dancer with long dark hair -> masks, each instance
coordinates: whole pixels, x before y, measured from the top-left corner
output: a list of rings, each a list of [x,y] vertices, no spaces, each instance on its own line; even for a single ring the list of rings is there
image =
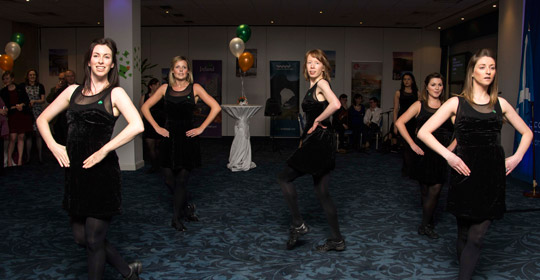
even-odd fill
[[[340,102],[329,85],[331,68],[327,58],[323,51],[317,49],[306,52],[303,73],[306,80],[310,82],[310,87],[302,103],[302,108],[306,115],[306,129],[310,128],[302,134],[300,146],[288,160],[286,168],[277,177],[286,202],[292,214],[292,223],[289,230],[289,238],[287,242],[287,249],[294,249],[299,237],[307,233],[309,229],[303,220],[299,210],[296,190],[293,181],[297,178],[306,174],[312,174],[315,192],[325,212],[331,231],[331,237],[322,245],[316,247],[317,250],[322,252],[332,250],[341,251],[345,249],[345,242],[340,232],[336,208],[329,194],[330,172],[335,168],[335,143],[334,136],[329,119],[331,115],[341,107]]]
[[[419,156],[414,171],[413,177],[419,181],[421,189],[422,210],[422,222],[418,229],[418,233],[433,239],[440,238],[434,230],[434,224],[433,219],[442,186],[446,180],[447,168],[447,163],[441,156],[430,149],[421,141],[413,139],[417,135],[410,135],[407,129],[406,124],[414,118],[416,121],[416,131],[429,119],[444,102],[446,99],[444,92],[444,79],[442,75],[438,73],[432,73],[425,78],[423,91],[422,89],[419,100],[412,104],[406,112],[401,115],[395,124],[403,138],[409,145],[412,150]],[[446,120],[433,134],[440,143],[451,150],[454,148],[450,146],[453,129],[453,125],[450,119]]]
[[[394,97],[393,119],[394,123],[393,133],[398,137],[398,132],[395,124],[397,120],[402,114],[406,112],[411,105],[418,100],[418,89],[414,75],[409,72],[403,74],[401,78],[401,84],[400,89],[395,92]],[[403,141],[405,139],[397,137],[399,142],[395,145],[403,145],[402,155],[403,157],[402,176],[407,177],[412,175],[414,166],[414,153],[408,144]],[[414,135],[416,128],[416,123],[415,119],[411,119],[406,125],[409,135]]]
[[[145,130],[143,134],[143,137],[151,163],[151,168],[147,170],[147,173],[153,173],[159,170],[158,151],[159,143],[164,137],[157,133],[150,123],[145,119],[143,119],[144,126]],[[147,93],[141,96],[140,103],[140,109],[146,100],[147,100],[156,93],[160,86],[159,79],[153,78],[148,82],[147,89]],[[158,125],[163,126],[165,121],[164,108],[163,100],[160,100],[157,104],[152,107],[151,112],[152,115],[158,124]]]
[[[164,84],[145,102],[141,108],[143,115],[152,126],[156,132],[165,137],[160,144],[161,163],[165,177],[165,183],[174,195],[173,219],[170,225],[179,231],[187,230],[181,220],[197,221],[198,217],[194,214],[195,208],[194,204],[188,202],[187,186],[190,172],[193,168],[200,165],[200,147],[198,137],[215,118],[222,109],[214,98],[208,94],[202,86],[193,82],[191,66],[187,58],[180,56],[172,58],[169,75],[169,84]],[[195,127],[193,121],[194,110],[198,100],[201,100],[210,107],[210,112],[203,123],[199,127]],[[164,99],[165,127],[161,127],[156,121],[150,109],[162,99]]]
[[[102,279],[106,261],[113,266],[127,279],[138,279],[142,269],[141,263],[137,261],[128,265],[105,236],[111,223],[112,217],[121,213],[121,175],[118,159],[115,150],[130,141],[143,130],[143,123],[129,96],[119,85],[116,55],[117,51],[115,42],[108,38],[94,40],[85,55],[84,60],[85,79],[83,86],[73,85],[65,89],[43,112],[36,121],[43,139],[61,166],[66,168],[66,179],[63,206],[70,216],[70,222],[76,243],[86,248],[88,257],[88,279]],[[59,145],[52,136],[49,121],[67,109],[66,115],[68,121],[67,146]],[[126,119],[127,125],[121,132],[111,139],[116,120],[121,114]]]
[[[495,54],[487,49],[481,49],[472,56],[468,63],[463,91],[460,96],[451,98],[440,107],[418,132],[418,136],[426,145],[446,159],[452,169],[447,208],[457,219],[458,236],[456,246],[457,256],[459,260],[459,279],[471,279],[476,265],[479,258],[483,240],[489,227],[494,219],[501,219],[506,209],[505,198],[506,176],[512,172],[522,159],[531,142],[533,134],[527,125],[506,100],[498,96],[498,88]],[[500,135],[504,119],[509,122],[522,136],[518,148],[512,156],[505,158]],[[454,153],[441,144],[433,134],[450,117],[455,117],[454,130],[457,146]]]

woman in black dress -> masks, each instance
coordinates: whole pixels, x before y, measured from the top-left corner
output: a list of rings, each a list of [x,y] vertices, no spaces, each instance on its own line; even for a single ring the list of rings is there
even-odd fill
[[[425,146],[423,142],[413,139],[414,135],[409,134],[406,125],[411,119],[416,119],[416,132],[425,123],[444,102],[446,99],[444,92],[444,80],[441,74],[437,73],[432,73],[425,78],[424,85],[424,89],[420,95],[420,100],[412,104],[406,112],[399,117],[395,124],[403,138],[409,145],[412,150],[419,156],[414,171],[413,177],[419,181],[421,187],[422,213],[422,222],[418,229],[418,233],[433,239],[440,238],[434,230],[433,216],[436,208],[440,192],[443,184],[446,180],[447,168],[447,163],[441,156]],[[440,143],[445,146],[450,146],[453,129],[453,125],[450,118],[432,133]],[[448,150],[453,150],[453,147],[449,147]]]
[[[158,155],[158,150],[159,144],[163,137],[157,133],[147,120],[143,119],[144,126],[145,130],[143,134],[143,138],[147,148],[148,154],[150,158],[151,162],[151,167],[146,173],[153,173],[159,170]],[[153,96],[160,86],[159,79],[153,78],[149,81],[148,86],[147,93],[141,96],[140,103],[139,108],[152,96]],[[163,127],[165,119],[163,106],[163,100],[160,100],[157,105],[153,106],[151,110],[152,115],[158,124]]]
[[[119,85],[116,57],[117,50],[115,42],[109,38],[93,40],[86,54],[83,65],[86,65],[84,85],[72,85],[65,89],[43,112],[36,121],[43,139],[61,166],[66,168],[66,179],[63,206],[70,216],[70,220],[76,244],[86,247],[88,256],[88,279],[102,279],[105,262],[111,263],[126,279],[138,279],[142,268],[138,261],[128,265],[105,237],[113,216],[121,213],[121,176],[116,149],[130,141],[143,130],[143,123],[129,96]],[[66,109],[68,122],[67,146],[63,146],[57,143],[52,136],[49,123],[52,119]],[[121,132],[111,139],[115,123],[120,114],[124,116],[128,124]]]
[[[172,59],[169,75],[169,84],[162,85],[140,108],[144,116],[158,134],[164,137],[160,145],[161,162],[165,177],[165,183],[174,195],[172,227],[179,231],[187,230],[181,221],[185,219],[197,222],[198,218],[194,213],[195,205],[187,203],[187,186],[189,174],[192,169],[200,165],[200,149],[198,137],[214,119],[222,109],[213,97],[209,95],[201,85],[194,83],[190,64],[187,58],[178,55]],[[198,128],[193,125],[193,116],[196,104],[199,99],[209,106],[211,110],[205,120]],[[164,98],[165,127],[161,127],[156,121],[150,109]]]
[[[394,127],[393,131],[394,135],[398,135],[397,127],[395,125],[396,121],[402,114],[406,112],[411,105],[418,100],[418,88],[414,77],[412,73],[406,73],[402,75],[401,82],[401,86],[399,90],[395,92],[394,98],[393,119]],[[400,142],[398,145],[404,145],[403,154],[402,176],[411,176],[414,171],[414,153],[408,144]],[[411,119],[406,126],[409,135],[414,135],[416,128],[416,119]]]
[[[506,100],[498,96],[498,88],[495,57],[493,52],[487,49],[480,49],[470,60],[467,67],[466,78],[462,94],[447,101],[441,107],[424,125],[418,133],[418,138],[445,159],[452,169],[447,208],[456,217],[458,230],[457,247],[457,254],[459,261],[459,279],[471,279],[479,257],[483,239],[493,220],[502,218],[505,211],[505,177],[512,172],[522,159],[530,144],[533,136],[530,129]],[[515,153],[505,159],[503,147],[500,142],[500,136],[503,120],[507,121],[522,135],[520,143]],[[433,132],[451,117],[455,117],[454,132],[457,143],[455,153],[449,150],[436,139]]]
[[[9,137],[7,166],[14,166],[13,155],[16,146],[18,155],[16,164],[20,166],[23,164],[23,156],[25,137],[26,133],[32,132],[33,119],[30,107],[30,101],[27,94],[22,86],[17,86],[14,82],[14,73],[10,71],[7,71],[2,74],[2,79],[5,86],[0,92],[0,96],[3,100],[8,110]]]
[[[293,249],[297,242],[298,238],[309,230],[302,218],[298,207],[297,194],[293,181],[297,178],[306,174],[311,174],[313,178],[315,191],[325,212],[331,231],[331,237],[322,245],[315,247],[319,251],[327,251],[332,250],[341,251],[345,249],[345,242],[340,232],[336,208],[328,192],[330,177],[330,172],[335,168],[335,141],[329,118],[336,111],[341,107],[340,103],[329,85],[331,68],[327,58],[323,51],[316,49],[307,52],[305,56],[303,75],[310,83],[310,87],[302,103],[302,108],[306,115],[306,128],[310,128],[302,135],[300,146],[288,160],[286,168],[278,176],[278,181],[292,215],[292,223],[289,230],[289,239],[287,243],[287,249]]]

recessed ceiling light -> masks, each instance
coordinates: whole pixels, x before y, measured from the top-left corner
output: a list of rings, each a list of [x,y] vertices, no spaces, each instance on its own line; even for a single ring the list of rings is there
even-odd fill
[[[322,10],[318,12],[321,14],[324,12]]]
[[[498,6],[495,4],[494,3],[492,7],[495,8]]]
[[[463,17],[460,19],[463,21],[466,19]]]
[[[169,11],[167,10],[164,12],[167,14],[169,14]]]
[[[269,22],[272,24],[274,24],[274,21],[272,20]]]
[[[441,26],[438,26],[437,29],[440,30],[441,28]]]
[[[99,21],[96,23],[99,25],[102,23]]]
[[[30,0],[26,0],[26,2],[30,2]]]
[[[358,23],[361,25],[364,23],[361,21]]]

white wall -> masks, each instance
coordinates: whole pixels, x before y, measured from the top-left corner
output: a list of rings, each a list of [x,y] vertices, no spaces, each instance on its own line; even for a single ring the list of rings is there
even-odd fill
[[[523,1],[499,1],[499,26],[497,66],[499,86],[499,89],[502,93],[502,97],[515,107],[517,100],[519,89],[519,81],[521,61],[522,25],[524,8]],[[513,155],[514,128],[508,124],[503,126],[502,135],[502,143],[506,155]]]
[[[383,74],[381,106],[385,111],[393,107],[393,94],[399,88],[400,82],[392,80],[392,52],[413,52],[413,72],[419,84],[428,73],[439,71],[440,63],[439,32],[415,29],[363,28],[331,27],[260,27],[254,26],[250,40],[246,44],[246,48],[257,49],[257,76],[244,78],[244,88],[250,103],[263,105],[270,96],[269,60],[293,60],[302,62],[305,52],[310,49],[317,48],[336,51],[336,76],[331,83],[336,95],[351,93],[351,61],[383,61]],[[142,27],[141,32],[141,45],[143,59],[148,58],[149,62],[159,64],[149,74],[161,78],[161,68],[169,68],[170,59],[177,55],[185,55],[191,59],[222,60],[223,72],[222,104],[233,104],[241,94],[241,79],[235,76],[235,58],[228,49],[229,42],[235,35],[236,27]],[[102,29],[84,28],[49,28],[42,31],[42,46],[40,58],[40,72],[48,73],[48,48],[67,48],[70,54],[69,67],[75,64],[79,79],[82,79],[81,69],[82,57],[88,44],[93,38],[102,36]],[[250,132],[252,136],[269,136],[269,119],[263,116],[262,109],[251,121]],[[230,117],[223,115],[223,136],[234,136],[234,122]],[[56,77],[44,77],[43,83],[48,87],[52,87],[56,81]],[[302,100],[307,89],[307,84],[301,76],[300,88]],[[83,46],[82,51],[76,42]]]

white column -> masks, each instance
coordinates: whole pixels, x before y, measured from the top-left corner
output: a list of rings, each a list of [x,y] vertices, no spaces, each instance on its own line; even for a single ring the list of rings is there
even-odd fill
[[[118,51],[117,56],[118,63],[117,68],[120,73],[120,85],[128,94],[137,108],[141,94],[141,75],[140,70],[141,56],[140,43],[141,39],[140,10],[140,0],[104,0],[104,36],[112,39],[116,42]],[[135,170],[144,166],[142,151],[142,139],[140,135],[132,141],[123,146],[117,150],[119,158],[120,166],[122,170]],[[115,135],[123,129],[128,124],[122,116],[117,122],[115,129]]]
[[[524,5],[523,0],[512,1],[508,0],[499,1],[499,20],[498,43],[497,66],[497,71],[499,86],[499,91],[502,92],[502,97],[515,107],[517,100],[519,89],[519,82],[521,62],[522,27],[523,17],[523,13]],[[503,126],[501,143],[507,156],[513,154],[514,128],[509,125]]]

